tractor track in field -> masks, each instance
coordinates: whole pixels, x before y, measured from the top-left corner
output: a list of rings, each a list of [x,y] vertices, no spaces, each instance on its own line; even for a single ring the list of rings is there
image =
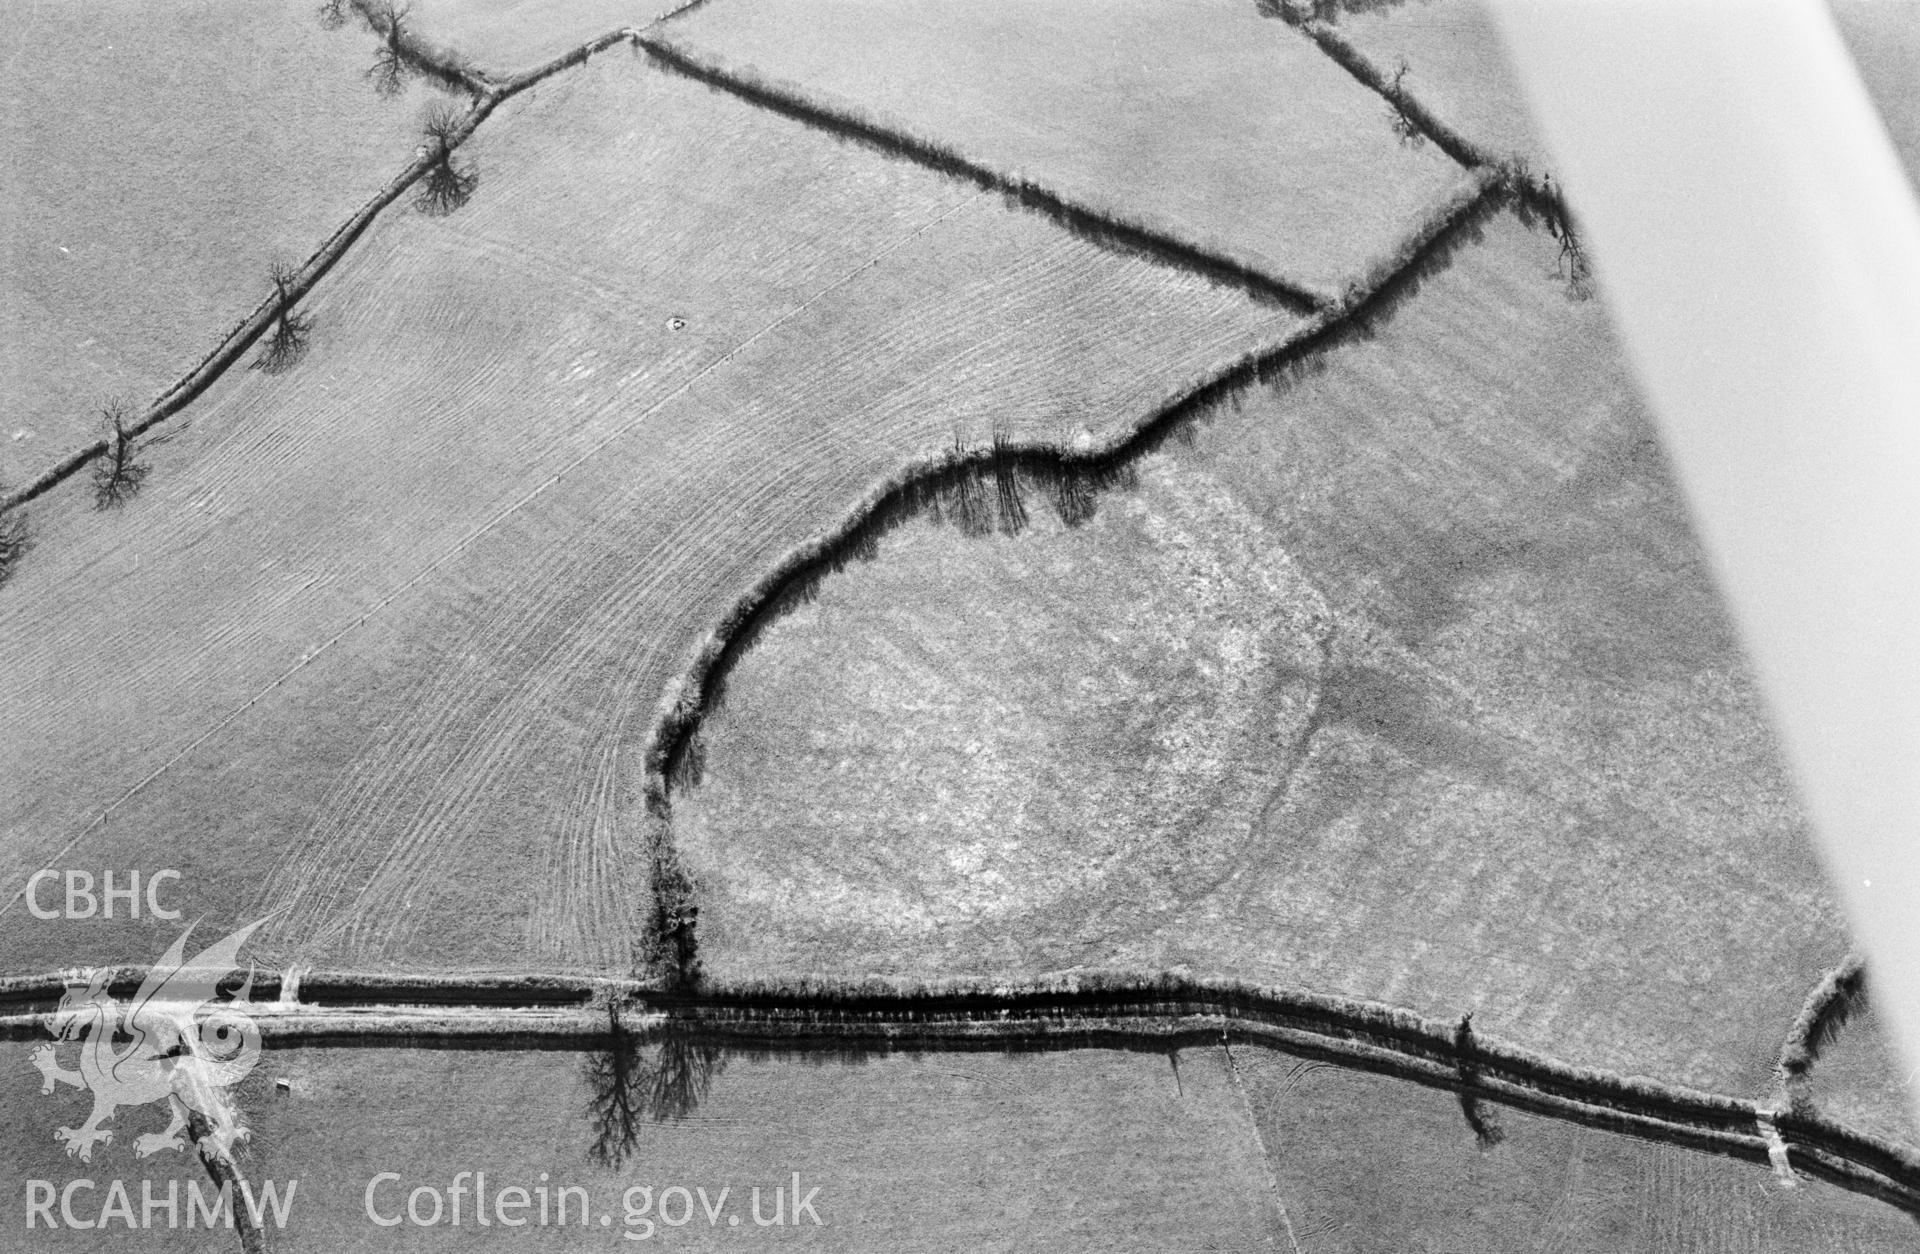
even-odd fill
[[[822,580],[872,551],[881,535],[957,493],[1017,494],[1020,479],[1054,494],[1067,521],[1097,493],[1127,480],[1137,462],[1183,426],[1244,387],[1278,377],[1390,315],[1428,275],[1443,267],[1480,222],[1504,205],[1563,224],[1571,218],[1558,194],[1459,136],[1409,93],[1395,91],[1378,69],[1327,24],[1299,16],[1282,0],[1257,0],[1262,12],[1285,21],[1363,85],[1399,109],[1427,138],[1474,177],[1464,194],[1417,225],[1394,250],[1330,304],[1299,291],[1315,311],[1303,328],[1279,343],[1246,355],[1098,448],[1068,450],[1052,444],[997,443],[988,449],[962,450],[905,469],[854,506],[836,531],[799,546],[740,598],[703,643],[678,683],[664,695],[644,752],[646,801],[658,821],[652,837],[655,899],[687,899],[693,893],[671,838],[671,798],[676,788],[701,776],[701,724],[723,696],[728,675],[765,629],[794,606],[811,600]],[[1029,185],[993,174],[944,147],[902,135],[863,118],[822,107],[793,92],[702,62],[663,39],[641,34],[636,44],[670,69],[757,105],[1019,199]],[[676,920],[668,934],[649,938],[659,955],[678,953],[679,979],[698,971],[698,941],[677,901],[655,917]],[[1236,275],[1203,269],[1210,277],[1232,281]],[[1046,201],[1029,205],[1053,214]],[[1070,231],[1077,224],[1055,213]],[[1112,222],[1095,213],[1094,224]]]
[[[1229,1041],[1373,1072],[1589,1127],[1765,1164],[1774,1160],[1920,1217],[1920,1153],[1821,1116],[1578,1066],[1480,1036],[1468,1068],[1456,1044],[1455,1027],[1378,1004],[1214,980],[1125,977],[993,987],[846,985],[718,987],[695,983],[671,993],[652,980],[308,974],[284,987],[278,973],[261,972],[255,987],[287,996],[251,1007],[266,1039],[288,1045],[599,1049],[621,1025],[641,1033],[684,1033],[726,1049],[802,1055],[1114,1048],[1162,1052]],[[666,816],[674,783],[697,756],[700,725],[734,665],[772,618],[889,531],[960,484],[1073,483],[1091,493],[1125,481],[1133,465],[1178,429],[1242,388],[1271,380],[1379,322],[1466,242],[1479,221],[1516,199],[1566,212],[1556,198],[1461,137],[1409,96],[1391,90],[1377,68],[1326,24],[1278,13],[1357,79],[1392,104],[1445,154],[1480,177],[1343,298],[1333,302],[1249,266],[1068,202],[1041,186],[982,167],[959,155],[703,63],[647,31],[708,0],[694,0],[644,28],[622,27],[504,80],[462,67],[436,70],[473,94],[450,150],[467,142],[501,102],[622,42],[644,51],[656,64],[762,107],[999,193],[1074,233],[1175,266],[1312,316],[1306,326],[1280,343],[1242,357],[1101,447],[1073,450],[1041,442],[959,451],[909,469],[867,495],[833,534],[800,547],[734,604],[664,702],[646,748],[649,799]],[[277,299],[265,299],[128,427],[137,437],[180,413],[234,366],[274,324]],[[308,256],[289,292],[302,300],[385,211],[434,167],[423,151]],[[68,974],[0,978],[0,1038],[38,1038]],[[1,515],[45,493],[108,451],[103,439],[76,451],[0,502]],[[122,968],[113,986],[135,986],[145,970]]]
[[[1585,1069],[1481,1036],[1469,1071],[1462,1068],[1453,1027],[1379,1005],[1216,981],[1143,979],[982,989],[828,986],[792,990],[690,986],[668,993],[656,981],[418,976],[307,975],[285,1000],[254,1008],[265,1036],[288,1043],[595,1047],[625,1020],[644,1030],[690,1032],[743,1050],[829,1051],[1120,1048],[1162,1050],[1228,1039],[1381,1073],[1555,1118],[1764,1163],[1771,1133],[1784,1139],[1792,1166],[1920,1216],[1920,1154],[1814,1115],[1767,1111],[1753,1102]],[[1103,447],[1071,450],[1040,442],[961,451],[913,468],[868,495],[833,534],[802,547],[734,604],[665,702],[647,745],[648,797],[667,812],[673,783],[696,748],[701,719],[755,635],[782,607],[954,485],[1025,479],[1102,487],[1124,481],[1133,463],[1186,423],[1243,388],[1276,378],[1385,318],[1476,233],[1476,225],[1515,200],[1539,202],[1540,188],[1499,166],[1403,97],[1397,101],[1437,146],[1479,177],[1337,302],[1065,202],[1046,191],[855,120],[840,117],[697,63],[639,28],[621,28],[505,81],[475,75],[479,88],[451,146],[464,145],[500,102],[623,41],[664,66],[759,105],[1003,193],[1073,230],[1313,313],[1307,325],[1282,342],[1239,358]],[[273,322],[275,301],[268,299],[143,413],[130,431],[139,435],[181,411],[245,354]],[[335,232],[302,266],[293,299],[304,297],[383,211],[427,173],[434,161],[423,153]],[[44,1031],[46,1013],[67,983],[56,975],[0,979],[0,1035],[21,1040]],[[0,502],[1,514],[45,492],[107,450],[100,440]],[[1383,79],[1337,35],[1293,23],[1344,68],[1384,96]],[[278,989],[280,976],[261,973],[260,991]],[[128,967],[115,980],[137,982],[141,972]]]
[[[596,1050],[620,1041],[674,1037],[722,1052],[851,1061],[894,1052],[1013,1052],[1106,1049],[1160,1052],[1229,1042],[1379,1074],[1541,1116],[1813,1176],[1920,1217],[1920,1152],[1814,1114],[1578,1065],[1475,1033],[1468,1055],[1460,1048],[1458,1026],[1379,1003],[1220,979],[1098,971],[1019,984],[869,982],[713,985],[671,992],[650,981],[557,975],[509,977],[302,972],[295,978],[262,969],[251,977],[255,996],[280,998],[246,1003],[263,1039],[285,1046]],[[0,1039],[42,1040],[58,1000],[85,972],[0,977]],[[130,994],[147,974],[141,966],[113,969],[107,988]]]
[[[181,412],[237,364],[274,324],[281,303],[278,293],[265,297],[203,359],[149,404],[126,428],[129,437],[140,437]],[[308,256],[287,288],[289,309],[298,303],[335,267],[378,217],[432,170],[438,162],[436,154],[424,149]],[[434,66],[437,76],[451,76],[474,91],[470,105],[447,144],[448,152],[458,151],[500,104],[558,72],[584,63],[591,55],[637,36],[637,30],[626,28],[599,37],[541,65],[499,83],[462,69]],[[5,514],[53,489],[108,452],[108,440],[103,438],[70,453],[29,482],[0,499],[0,514]]]
[[[706,65],[649,32],[709,1],[692,0],[646,25],[613,29],[528,70],[500,78],[430,48],[403,31],[399,50],[412,69],[469,94],[471,105],[448,144],[449,153],[464,145],[500,104],[562,71],[583,65],[593,56],[624,42],[644,52],[662,69],[690,77],[782,115],[1000,193],[1029,210],[1047,216],[1067,230],[1123,252],[1136,253],[1245,291],[1261,300],[1301,313],[1324,313],[1330,308],[1328,300],[1287,280],[1148,227],[1125,222],[1073,202],[1036,183],[995,171],[943,148]],[[154,399],[125,428],[136,439],[183,411],[245,356],[276,321],[280,296],[267,295],[191,369]],[[381,214],[434,168],[437,156],[424,149],[309,255],[286,290],[289,309],[305,298]],[[0,498],[2,516],[52,490],[108,452],[109,441],[104,437],[70,452],[27,483]],[[385,38],[369,0],[348,0],[374,34]]]
[[[767,618],[762,611],[845,559],[849,548],[923,503],[927,492],[987,470],[1002,476],[1037,472],[1058,479],[1125,475],[1132,461],[1185,419],[1247,384],[1268,378],[1389,311],[1396,297],[1416,286],[1423,270],[1442,264],[1461,234],[1506,191],[1495,176],[1483,170],[1330,307],[1324,305],[1301,333],[1225,364],[1196,387],[1150,414],[1120,444],[1084,452],[1046,444],[998,445],[988,452],[957,453],[911,469],[868,493],[831,537],[812,541],[737,601],[663,705],[669,715],[655,722],[646,760],[665,768],[650,774],[643,792],[665,808],[665,780],[694,744],[700,714],[723,682],[728,667]],[[441,80],[465,83],[478,93],[448,148],[464,145],[500,102],[623,41],[662,60],[665,47],[637,28],[623,26],[510,78],[494,79],[455,60],[429,66]],[[275,319],[277,301],[269,298],[185,379],[168,391],[132,426],[131,434],[142,434],[186,406],[245,353]],[[379,215],[431,169],[435,158],[424,152],[313,254],[289,289],[289,306],[304,297]],[[1216,281],[1220,277],[1205,256],[1172,239],[1115,238],[1108,230],[1104,242]],[[0,512],[46,490],[107,450],[104,440],[77,454],[0,506]],[[1002,189],[1032,186],[972,168],[949,175]],[[916,141],[894,136],[878,146],[897,157]],[[678,859],[664,841],[665,858],[656,858],[656,872],[676,872]],[[1037,208],[1060,221],[1060,201],[1042,199]],[[775,103],[774,112],[790,115],[795,111]],[[358,12],[367,13],[363,0],[352,0]],[[428,55],[409,45],[416,59]]]
[[[1099,443],[1082,448],[1004,441],[973,450],[958,448],[908,467],[868,493],[833,530],[798,546],[755,584],[713,628],[675,684],[663,695],[644,754],[646,804],[664,828],[670,823],[672,793],[700,774],[702,723],[721,700],[729,674],[768,626],[813,596],[822,580],[872,552],[881,535],[954,497],[1019,498],[1022,483],[1050,496],[1069,523],[1086,514],[1094,494],[1127,481],[1139,461],[1192,422],[1245,388],[1278,379],[1348,339],[1367,335],[1477,236],[1481,224],[1510,204],[1517,192],[1493,172],[1481,171],[1465,190],[1408,233],[1394,253],[1333,312],[1322,313],[1276,343],[1251,351],[1221,366],[1192,388]],[[673,877],[682,873],[664,829],[655,868]]]

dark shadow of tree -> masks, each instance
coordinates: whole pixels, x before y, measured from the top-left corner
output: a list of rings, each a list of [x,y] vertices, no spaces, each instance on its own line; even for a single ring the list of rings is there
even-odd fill
[[[631,1156],[646,1125],[688,1118],[706,1097],[715,1078],[726,1066],[726,1054],[720,1045],[699,1039],[693,1030],[672,1023],[641,1032],[625,1027],[616,1014],[609,1013],[610,1031],[605,1047],[588,1055],[584,1066],[590,1092],[589,1111],[594,1137],[590,1152],[595,1161],[617,1169]]]
[[[142,456],[143,446],[137,443],[129,427],[137,415],[130,403],[120,398],[112,398],[101,409],[101,418],[105,431],[106,453],[93,464],[94,508],[102,510],[119,507],[139,491],[148,473],[148,468]]]
[[[1489,1108],[1474,1094],[1480,1083],[1480,1070],[1476,1061],[1477,1045],[1471,1024],[1472,1012],[1468,1011],[1460,1018],[1455,1031],[1455,1041],[1458,1058],[1457,1066],[1460,1085],[1457,1095],[1464,1116],[1481,1149],[1489,1149],[1505,1140],[1505,1132]]]
[[[396,97],[404,92],[412,71],[405,58],[383,44],[376,52],[374,64],[367,69],[365,75],[376,95],[384,99]]]
[[[479,181],[477,166],[470,161],[456,161],[454,153],[466,127],[466,114],[451,101],[435,101],[427,109],[421,125],[431,163],[422,178],[415,204],[421,212],[434,216],[450,214],[467,203]]]
[[[253,364],[254,368],[268,374],[279,374],[291,369],[303,357],[308,346],[312,323],[308,316],[287,310],[277,317],[274,327],[263,344],[261,351]]]
[[[417,209],[430,216],[445,216],[464,206],[471,198],[479,182],[478,168],[472,163],[458,164],[449,157],[435,162],[422,177],[420,188],[415,201]]]
[[[311,318],[295,310],[293,289],[299,278],[299,267],[285,259],[276,259],[270,263],[269,279],[275,290],[275,321],[252,367],[267,374],[278,374],[290,369],[305,354],[312,326]]]
[[[396,96],[403,91],[414,69],[409,60],[406,47],[407,31],[406,23],[410,15],[411,4],[402,0],[375,0],[372,4],[363,8],[363,16],[382,42],[376,53],[374,64],[366,73],[377,95],[384,98]]]

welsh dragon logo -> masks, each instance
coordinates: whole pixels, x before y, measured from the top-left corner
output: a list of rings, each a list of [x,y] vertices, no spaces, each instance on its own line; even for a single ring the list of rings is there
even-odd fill
[[[248,1075],[258,1063],[261,1048],[259,1027],[240,1008],[250,997],[253,972],[230,998],[219,999],[218,985],[237,970],[237,952],[262,919],[183,960],[191,924],[154,966],[125,1007],[108,990],[110,970],[82,970],[70,984],[47,1026],[57,1042],[74,1041],[79,1045],[78,1068],[61,1067],[55,1043],[35,1048],[31,1060],[43,1075],[42,1094],[54,1093],[57,1083],[90,1090],[95,1101],[90,1118],[80,1128],[60,1127],[55,1133],[69,1155],[90,1162],[96,1144],[111,1143],[114,1133],[104,1126],[119,1108],[166,1101],[172,1119],[165,1130],[136,1137],[134,1154],[143,1158],[164,1150],[185,1150],[190,1119],[197,1112],[208,1130],[198,1140],[203,1150],[223,1155],[248,1135],[226,1090]],[[130,1042],[116,1050],[116,1037]]]

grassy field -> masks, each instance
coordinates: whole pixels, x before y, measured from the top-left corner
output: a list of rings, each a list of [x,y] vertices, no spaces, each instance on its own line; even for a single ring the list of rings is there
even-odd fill
[[[1309,716],[1307,687],[1288,677],[1316,671],[1325,603],[1256,519],[1209,481],[1156,458],[1137,492],[1109,497],[1091,522],[1069,532],[1036,500],[1030,533],[969,541],[936,523],[918,521],[882,542],[882,560],[829,582],[819,601],[778,624],[737,673],[722,711],[708,726],[710,778],[677,805],[677,837],[703,890],[703,939],[709,970],[730,978],[830,961],[841,972],[992,971],[1012,974],[1072,963],[1055,945],[1069,937],[1124,926],[1234,869],[1282,760]]]
[[[705,1188],[720,1218],[711,1225],[697,1200],[686,1227],[656,1226],[652,1241],[680,1250],[754,1246],[853,1252],[1035,1249],[1177,1251],[1269,1249],[1275,1219],[1248,1108],[1213,1050],[1183,1053],[1177,1072],[1165,1055],[1094,1050],[1046,1055],[959,1054],[879,1057],[862,1064],[730,1057],[713,1073],[705,1100],[684,1119],[642,1123],[630,1157],[617,1167],[593,1157],[601,1126],[589,1113],[598,1090],[576,1052],[300,1048],[268,1051],[240,1091],[254,1133],[239,1161],[251,1182],[299,1180],[290,1223],[273,1237],[275,1251],[488,1248],[534,1237],[541,1249],[608,1248],[630,1231],[621,1201],[631,1186]],[[158,1110],[123,1110],[120,1136],[85,1167],[63,1157],[50,1131],[85,1114],[73,1090],[43,1098],[22,1044],[0,1046],[0,1108],[17,1130],[0,1151],[10,1191],[26,1179],[141,1178],[189,1180],[198,1165],[173,1154],[136,1161],[131,1137],[159,1126]],[[444,1192],[458,1171],[485,1171],[490,1193],[512,1185],[586,1188],[595,1221],[542,1230],[476,1229],[469,1196],[461,1227],[375,1226],[364,1211],[368,1181],[384,1170],[404,1177],[380,1186],[375,1209],[389,1216],[422,1184]],[[761,1187],[763,1218],[773,1209],[773,1188],[789,1193],[796,1172],[819,1220],[763,1230],[752,1223],[752,1188]],[[202,1248],[181,1232],[148,1234],[142,1249]]]
[[[1035,439],[1130,422],[1215,364],[1289,330],[1291,318],[1165,266],[1101,250],[997,199],[666,75],[622,49],[507,105],[473,145],[482,181],[472,204],[450,217],[386,216],[311,300],[314,347],[293,373],[230,375],[154,458],[148,488],[122,511],[90,513],[80,484],[35,507],[41,544],[0,599],[0,638],[7,642],[1,808],[9,897],[36,866],[179,867],[189,910],[220,924],[279,909],[261,952],[335,963],[627,967],[646,897],[639,840],[638,754],[662,693],[684,670],[693,646],[750,583],[908,460],[1005,434]],[[38,922],[15,904],[0,922],[15,967],[46,967],[159,953],[173,930],[148,924]]]
[[[978,541],[924,524],[886,540],[879,561],[830,581],[815,606],[776,625],[732,677],[727,708],[708,728],[706,782],[676,806],[676,836],[702,888],[703,960],[714,973],[1016,974],[1081,966],[1177,966],[1383,1000],[1444,1018],[1475,1008],[1484,1030],[1587,1064],[1764,1097],[1781,1039],[1807,990],[1847,947],[1746,670],[1598,302],[1570,301],[1553,275],[1554,243],[1503,217],[1372,337],[1331,351],[1318,374],[1255,395],[1147,460],[1138,493],[1108,496],[1083,532]]]
[[[1461,173],[1443,154],[1398,143],[1378,99],[1287,26],[1259,18],[1250,0],[1132,0],[1096,5],[1061,2],[968,4],[955,0],[899,5],[867,0],[740,0],[701,7],[661,28],[678,45],[950,148],[995,170],[1015,172],[1082,204],[1147,224],[1304,285],[1332,292],[1397,241],[1408,223],[1457,184]]]
[[[133,0],[83,4],[37,3],[12,6],[0,34],[0,58],[10,67],[0,87],[0,110],[11,123],[0,131],[0,220],[7,222],[0,271],[0,480],[14,487],[97,435],[98,406],[115,394],[142,405],[186,371],[268,292],[268,260],[278,253],[300,261],[411,157],[426,89],[417,87],[397,99],[378,100],[362,75],[371,47],[363,37],[322,32],[310,0],[194,0],[157,6]]]
[[[1787,1190],[1766,1167],[1492,1108],[1506,1138],[1491,1149],[1480,1149],[1454,1095],[1278,1055],[1235,1048],[1236,1065],[1253,1105],[1299,1248],[1318,1254],[1393,1254],[1414,1250],[1547,1254],[1612,1254],[1616,1251],[1741,1251],[1753,1254],[1861,1253],[1912,1249],[1915,1222],[1895,1209],[1811,1179]]]
[[[1402,85],[1446,124],[1491,156],[1522,156],[1536,174],[1553,169],[1551,156],[1536,133],[1490,12],[1477,0],[1423,0],[1419,3],[1392,4],[1340,15],[1333,29],[1391,78],[1402,62],[1408,66]]]
[[[644,26],[677,7],[677,0],[415,0],[410,15],[414,26],[434,44],[451,47],[484,71],[497,76],[519,71],[558,55],[608,31],[625,26]]]
[[[236,1157],[254,1189],[298,1181],[284,1228],[270,1232],[272,1250],[466,1249],[535,1238],[542,1249],[602,1248],[620,1232],[689,1249],[738,1248],[757,1239],[807,1249],[898,1251],[970,1249],[1294,1250],[1326,1254],[1396,1254],[1410,1250],[1610,1254],[1618,1250],[1738,1250],[1761,1254],[1868,1254],[1912,1248],[1913,1220],[1888,1206],[1808,1178],[1788,1189],[1767,1167],[1489,1107],[1504,1139],[1482,1149],[1451,1094],[1246,1046],[1182,1048],[1175,1055],[1093,1049],[1047,1054],[945,1053],[879,1055],[860,1061],[717,1054],[693,1061],[673,1112],[647,1106],[658,1046],[636,1055],[638,1087],[609,1086],[605,1052],[329,1047],[270,1048],[236,1093],[251,1134]],[[69,1088],[43,1097],[24,1042],[0,1045],[0,1105],[16,1132],[0,1150],[0,1170],[23,1192],[28,1180],[125,1179],[137,1212],[141,1180],[208,1187],[197,1163],[181,1153],[136,1160],[132,1140],[164,1122],[157,1107],[122,1108],[90,1164],[65,1158],[50,1131],[84,1117],[85,1099]],[[403,1221],[414,1189],[447,1193],[460,1172],[484,1173],[489,1196],[515,1186],[530,1194],[526,1231],[476,1225],[471,1191],[433,1227]],[[755,1187],[766,1220],[779,1187],[791,1221],[794,1175],[817,1217],[763,1230],[752,1222]],[[569,1200],[568,1223],[540,1225],[537,1188],[585,1190]],[[125,1238],[151,1249],[206,1249],[203,1233],[154,1231]],[[665,1225],[659,1203],[676,1186],[692,1194],[689,1222]],[[628,1092],[639,1117],[629,1138],[607,1114],[615,1093]],[[40,1230],[34,1248],[87,1248],[77,1232]],[[83,1217],[99,1210],[100,1191],[76,1197]],[[665,1217],[682,1220],[687,1204],[668,1197]]]

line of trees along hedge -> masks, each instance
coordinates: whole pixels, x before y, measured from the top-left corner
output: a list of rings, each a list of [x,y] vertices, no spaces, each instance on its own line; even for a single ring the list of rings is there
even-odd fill
[[[1323,354],[1351,340],[1366,338],[1468,245],[1484,237],[1484,223],[1512,200],[1498,180],[1484,178],[1435,209],[1388,258],[1345,296],[1338,315],[1322,315],[1275,344],[1248,352],[1189,387],[1104,448],[1077,450],[1057,444],[1020,444],[999,433],[988,447],[968,449],[958,442],[937,458],[909,467],[858,502],[836,533],[797,548],[742,596],[708,635],[679,684],[663,700],[646,753],[649,804],[657,814],[669,814],[671,793],[699,784],[705,759],[699,733],[706,716],[723,704],[728,678],[740,659],[785,615],[815,599],[823,582],[855,561],[872,560],[885,534],[917,516],[953,523],[968,535],[1017,532],[1029,521],[1028,500],[1043,500],[1070,527],[1091,519],[1100,494],[1134,485],[1138,461],[1253,386],[1285,385],[1320,368]]]
[[[106,402],[100,411],[102,424],[105,428],[105,455],[95,463],[93,484],[96,509],[116,508],[138,493],[147,476],[148,469],[129,427],[134,415],[130,404],[123,399],[115,398]]]
[[[710,63],[659,37],[641,33],[635,40],[660,66],[845,140],[868,146],[891,157],[904,158],[1005,197],[1011,204],[1046,214],[1070,232],[1106,247],[1157,258],[1303,314],[1325,308],[1323,297],[1281,277],[1268,274],[1248,262],[1208,250],[1104,211],[1066,201],[1054,192],[1023,178],[995,171],[931,139],[898,130],[852,110],[826,106],[746,72]]]
[[[1162,973],[1088,972],[1029,983],[798,980],[669,987],[658,981],[584,980],[556,975],[531,979],[309,975],[300,983],[299,1001],[349,990],[374,1003],[411,1001],[424,990],[461,985],[485,986],[506,1006],[525,999],[579,1005],[583,998],[605,998],[616,1006],[605,1032],[570,1030],[554,1049],[681,1040],[688,1049],[663,1057],[662,1110],[676,1093],[697,1099],[729,1053],[817,1054],[822,1061],[854,1060],[899,1050],[1129,1048],[1153,1051],[1232,1038],[1448,1089],[1536,1113],[1765,1162],[1767,1150],[1759,1131],[1760,1109],[1752,1102],[1574,1065],[1479,1035],[1467,1022],[1442,1023],[1399,1008],[1323,994]],[[1825,1175],[1905,1199],[1896,1203],[1920,1210],[1920,1152],[1811,1114],[1787,1111],[1772,1117],[1780,1134]],[[0,980],[0,995],[15,1003],[65,986],[61,976]],[[504,1041],[534,1030],[508,1015],[488,1023]],[[111,987],[135,987],[144,972],[130,967],[115,972]],[[39,1013],[9,1016],[8,1023],[42,1028]],[[255,988],[278,987],[270,972],[257,978]],[[511,995],[521,983],[533,997]],[[407,1039],[433,1044],[416,1030]]]
[[[1810,1117],[1813,1113],[1812,1072],[1824,1049],[1836,1041],[1849,1020],[1867,1010],[1868,992],[1864,958],[1852,955],[1825,975],[1809,994],[1783,1042],[1778,1069],[1790,1109]]]
[[[443,99],[429,105],[422,121],[422,132],[427,143],[429,164],[420,182],[415,204],[421,211],[434,216],[444,216],[465,205],[471,198],[479,182],[477,166],[472,160],[456,160],[455,153],[467,121],[465,111]]]

